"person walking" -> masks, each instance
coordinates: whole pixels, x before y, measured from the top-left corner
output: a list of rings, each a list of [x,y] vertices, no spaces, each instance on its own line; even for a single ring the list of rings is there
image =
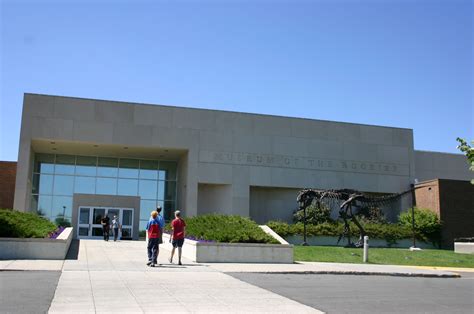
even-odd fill
[[[112,226],[114,238],[114,241],[117,241],[118,236],[119,232],[119,228],[121,231],[121,226],[118,217],[115,215],[114,215],[111,226]]]
[[[110,218],[106,215],[104,215],[104,216],[101,220],[101,224],[103,228],[103,233],[104,241],[108,241],[109,239],[110,222]]]
[[[162,236],[164,229],[165,225],[165,221],[162,215],[161,216],[162,207],[160,206],[159,205],[156,209],[156,210],[158,214],[157,219],[159,223],[160,227],[160,240],[159,244],[162,244]]]
[[[151,267],[157,266],[157,261],[160,237],[160,225],[158,219],[157,220],[158,212],[152,210],[150,219],[147,224],[146,228],[148,235],[148,239],[147,250],[148,260],[147,265]]]
[[[173,263],[173,259],[174,253],[176,248],[178,248],[178,265],[182,265],[181,261],[182,251],[182,247],[184,243],[185,233],[185,229],[186,225],[185,221],[181,218],[181,214],[178,209],[175,213],[175,219],[171,223],[172,230],[172,234],[169,241],[172,241],[172,246],[173,246],[169,260],[170,263]]]

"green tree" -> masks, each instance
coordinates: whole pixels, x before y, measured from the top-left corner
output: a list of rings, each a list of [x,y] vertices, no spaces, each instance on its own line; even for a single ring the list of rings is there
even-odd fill
[[[470,166],[470,170],[473,171],[474,171],[474,148],[469,145],[465,140],[458,137],[456,140],[460,143],[457,147],[459,150],[465,154],[468,160],[468,162]],[[474,184],[474,179],[472,179],[470,184]],[[474,141],[472,141],[471,142],[474,146]]]

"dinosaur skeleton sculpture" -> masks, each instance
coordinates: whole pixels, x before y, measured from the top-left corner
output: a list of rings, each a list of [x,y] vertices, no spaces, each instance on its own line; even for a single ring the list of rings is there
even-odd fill
[[[354,190],[347,189],[331,190],[305,189],[300,191],[297,197],[297,201],[299,205],[299,210],[304,210],[316,200],[318,207],[321,202],[329,203],[334,202],[342,202],[339,211],[339,217],[343,219],[344,223],[344,228],[343,232],[339,237],[338,244],[343,237],[347,237],[349,246],[361,247],[363,244],[363,239],[366,234],[364,229],[355,216],[352,210],[352,206],[359,206],[363,205],[368,206],[384,206],[399,200],[404,195],[413,192],[414,188],[400,193],[381,196],[373,196]],[[349,219],[353,221],[360,231],[360,236],[358,241],[353,245],[350,240]]]

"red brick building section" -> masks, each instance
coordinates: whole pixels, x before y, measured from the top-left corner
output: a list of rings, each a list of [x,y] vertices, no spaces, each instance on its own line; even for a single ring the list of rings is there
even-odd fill
[[[474,237],[474,186],[467,181],[463,181],[439,179],[422,182],[416,185],[415,195],[417,207],[430,209],[437,213],[443,223],[442,232],[442,248],[453,248],[453,243],[455,238],[464,237]]]
[[[16,172],[17,162],[0,161],[0,208],[9,208],[9,209],[13,208],[15,189]]]

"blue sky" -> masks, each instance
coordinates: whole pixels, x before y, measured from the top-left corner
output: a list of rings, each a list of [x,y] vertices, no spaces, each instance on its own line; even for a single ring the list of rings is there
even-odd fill
[[[17,160],[23,93],[27,92],[257,113],[399,127],[414,129],[415,149],[457,153],[455,137],[474,139],[473,78],[473,4],[467,0],[304,1],[300,0],[276,1],[120,1],[43,1],[1,0],[0,97],[1,111],[0,160]]]

